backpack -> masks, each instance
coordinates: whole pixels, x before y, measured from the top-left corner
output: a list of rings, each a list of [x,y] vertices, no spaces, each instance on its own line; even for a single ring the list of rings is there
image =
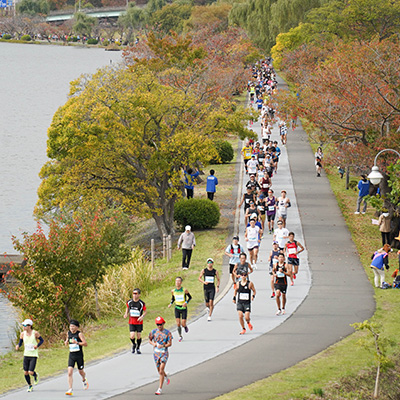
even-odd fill
[[[393,287],[389,284],[385,282],[383,282],[382,285],[381,289],[389,289]]]
[[[230,246],[230,253],[233,254],[234,254],[234,249],[232,243]],[[242,251],[242,250],[239,244],[238,245],[238,253],[239,255]]]

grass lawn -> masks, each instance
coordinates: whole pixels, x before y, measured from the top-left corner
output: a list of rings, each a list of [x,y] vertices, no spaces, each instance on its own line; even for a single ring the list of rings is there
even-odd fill
[[[335,397],[331,394],[322,397],[328,399],[363,399],[372,398],[372,390],[370,397],[365,397],[349,392],[349,388],[343,389],[341,384],[337,385],[337,381],[343,377],[354,378],[362,372],[375,366],[372,340],[368,350],[359,344],[360,339],[369,336],[364,332],[356,332],[320,353],[288,369],[235,391],[219,397],[220,400],[259,399],[267,400],[278,399],[283,400],[321,398],[316,396],[331,391],[335,386]],[[365,215],[354,215],[358,191],[345,189],[345,179],[341,179],[335,167],[327,170],[331,186],[343,214],[371,283],[373,286],[373,273],[369,267],[372,253],[382,245],[378,227],[371,224],[371,218],[374,218],[374,210],[370,207]],[[382,336],[395,340],[400,330],[400,320],[397,307],[400,300],[400,290],[385,290],[375,289],[376,311],[371,320],[379,325]],[[386,274],[386,280],[391,283],[390,275],[397,266],[397,256],[394,251],[390,256],[390,270]],[[388,346],[387,351],[390,356],[396,357],[398,350],[398,342]],[[370,376],[372,382],[374,378]]]
[[[206,258],[213,257],[216,267],[221,274],[224,251],[227,245],[226,241],[230,239],[231,222],[237,194],[233,192],[235,184],[235,171],[236,161],[228,164],[211,166],[204,170],[207,177],[209,169],[213,168],[219,181],[215,198],[220,206],[222,215],[219,225],[214,229],[203,231],[195,231],[197,245],[193,253],[190,270],[182,272],[181,265],[181,252],[176,250],[176,241],[174,241],[172,258],[169,263],[162,259],[157,259],[154,274],[154,282],[150,293],[142,298],[146,303],[148,311],[145,321],[143,336],[145,338],[150,330],[154,328],[154,318],[159,315],[164,316],[168,328],[173,328],[175,323],[173,308],[167,308],[171,298],[171,290],[174,286],[176,276],[182,276],[184,280],[183,285],[194,296],[189,306],[189,319],[203,309],[203,290],[202,285],[197,279],[200,272],[206,265]],[[81,328],[88,342],[88,347],[84,349],[86,363],[103,358],[122,351],[130,351],[130,345],[128,323],[122,316],[125,310],[125,302],[129,299],[121,299],[120,314],[89,323]],[[59,342],[54,344],[49,348],[40,348],[37,370],[42,378],[57,374],[66,372],[68,349],[64,347],[62,337]],[[25,385],[22,369],[23,351],[7,353],[0,358],[0,368],[2,372],[0,378],[0,393]],[[206,198],[205,181],[195,188],[195,198]],[[232,136],[229,140],[233,146],[236,155],[238,145],[238,140]]]

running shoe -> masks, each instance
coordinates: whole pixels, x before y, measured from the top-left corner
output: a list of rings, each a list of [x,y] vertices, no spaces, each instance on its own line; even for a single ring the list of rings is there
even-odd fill
[[[241,330],[240,335],[242,335],[246,333],[246,329],[242,329],[242,332]]]
[[[286,313],[285,309],[282,309],[282,315],[284,315]]]
[[[248,326],[250,331],[252,331],[253,330],[253,326],[249,321]]]
[[[276,313],[277,316],[281,315],[282,311],[279,309]]]
[[[72,388],[70,388],[65,394],[65,395],[72,396],[73,395]]]
[[[89,388],[89,384],[86,378],[85,378],[83,382],[84,390],[87,390]]]
[[[185,270],[188,270],[188,267],[184,267],[181,269]],[[161,393],[160,392],[160,394],[161,394]]]
[[[39,375],[37,372],[36,375],[34,377],[34,383],[36,386],[39,382]]]
[[[155,395],[161,395],[162,394],[162,390],[160,387],[155,393]]]
[[[293,274],[293,279],[296,279],[296,274]]]
[[[183,338],[181,335],[179,338],[179,342],[180,342],[184,339]]]
[[[206,311],[208,315],[210,311],[209,307],[206,307]]]
[[[29,385],[27,391],[28,392],[32,392],[33,390],[33,386],[31,385]]]
[[[170,384],[170,380],[167,374],[165,376],[166,381],[166,385],[169,385]]]
[[[274,298],[275,296],[275,292],[273,292],[271,296],[271,298]]]
[[[142,354],[140,349],[138,348],[136,351],[136,352],[138,355]]]
[[[187,334],[189,331],[189,330],[188,326],[185,326],[184,329]]]
[[[255,264],[253,264],[253,269],[256,270],[257,270],[257,265]]]
[[[295,285],[294,284],[293,280],[291,283],[291,286]]]
[[[133,354],[134,354],[136,350],[136,346],[133,346],[131,351],[132,353]]]
[[[210,317],[209,315],[207,319],[209,323],[212,319],[211,316]]]
[[[353,214],[357,215],[361,213],[360,212],[357,211]]]

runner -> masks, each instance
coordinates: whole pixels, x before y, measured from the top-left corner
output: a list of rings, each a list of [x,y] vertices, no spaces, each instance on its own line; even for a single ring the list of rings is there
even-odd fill
[[[284,221],[280,220],[277,223],[278,227],[275,231],[273,236],[273,240],[278,242],[279,248],[282,252],[284,250],[285,246],[286,243],[289,237],[289,233],[288,229],[283,227],[283,222]]]
[[[39,375],[35,371],[37,360],[39,356],[38,353],[38,348],[42,345],[44,341],[40,334],[32,328],[33,324],[32,319],[27,319],[22,322],[23,328],[23,332],[21,332],[19,342],[15,348],[17,352],[21,346],[24,345],[24,353],[23,364],[24,376],[28,386],[27,392],[32,392],[33,386],[31,380],[31,376],[33,376],[35,386],[39,380]]]
[[[246,330],[244,320],[247,322],[249,330],[253,330],[253,327],[250,321],[251,303],[254,299],[256,295],[256,290],[253,282],[248,280],[248,275],[244,270],[240,274],[240,280],[236,286],[233,301],[237,306],[237,310],[240,324],[242,328],[240,335],[245,334]],[[253,293],[251,296],[251,291]]]
[[[251,207],[250,206],[250,202],[252,201],[255,205],[256,199],[251,187],[247,187],[246,190],[247,191],[243,194],[242,199],[238,207],[239,209],[244,203],[244,214],[245,216],[246,214],[247,208]],[[245,217],[245,225],[247,224],[247,220],[246,216]]]
[[[141,290],[138,288],[133,289],[133,298],[128,301],[126,310],[124,316],[126,319],[129,313],[129,321],[130,339],[132,343],[132,353],[141,354],[140,346],[142,341],[141,334],[143,330],[143,320],[147,312],[145,303],[140,299]],[[135,341],[135,334],[136,336],[136,344]]]
[[[89,386],[84,369],[84,359],[82,347],[88,345],[84,337],[83,333],[78,330],[79,326],[79,322],[76,320],[70,320],[70,325],[69,330],[67,333],[67,338],[64,343],[69,346],[68,374],[68,378],[69,390],[64,394],[72,396],[73,392],[72,385],[73,387],[73,371],[76,363],[77,365],[78,371],[82,378],[84,390],[88,390]]]
[[[269,234],[271,234],[274,230],[274,222],[276,214],[277,199],[276,198],[273,194],[274,194],[274,190],[270,189],[268,191],[268,196],[265,200],[266,212],[268,224]]]
[[[294,240],[295,235],[294,232],[289,232],[288,236],[288,240],[285,245],[284,251],[287,256],[287,261],[290,266],[291,270],[293,265],[293,269],[291,272],[291,285],[295,284],[294,283],[294,278],[295,280],[298,273],[300,259],[299,261],[298,254],[305,250],[301,243]]]
[[[250,263],[254,269],[257,269],[257,265],[256,265],[258,257],[258,252],[261,240],[262,233],[262,229],[258,226],[256,226],[256,218],[252,217],[250,220],[250,226],[246,228],[245,237],[246,242],[247,240],[247,248],[249,252],[250,258]]]
[[[234,288],[236,289],[237,285],[241,278],[241,274],[244,273],[248,275],[253,272],[253,269],[251,265],[246,261],[247,257],[247,256],[243,251],[240,255],[240,260],[238,264],[236,264],[233,270],[233,273],[235,277],[236,281]],[[235,295],[234,298],[235,300]]]
[[[291,205],[289,198],[286,197],[286,191],[282,189],[281,193],[281,197],[278,198],[278,203],[277,207],[278,211],[278,216],[281,217],[283,224],[284,229],[286,227],[287,211],[287,207],[288,209]]]
[[[269,258],[268,260],[270,264],[269,267],[270,280],[271,288],[272,291],[271,298],[275,298],[275,292],[274,281],[273,270],[278,261],[278,256],[281,251],[279,250],[278,243],[279,242],[275,241],[274,240],[272,249],[270,252]]]
[[[164,328],[165,320],[160,316],[155,319],[155,321],[157,328],[152,330],[149,335],[149,344],[153,346],[153,353],[154,359],[159,376],[159,387],[155,394],[156,395],[161,395],[163,385],[165,379],[168,386],[170,381],[165,371],[165,367],[168,360],[169,355],[168,348],[172,346],[172,340],[173,338],[171,332]]]
[[[204,290],[205,304],[209,312],[208,321],[211,321],[214,307],[214,301],[215,295],[219,290],[220,280],[218,272],[213,266],[214,262],[212,258],[207,258],[207,268],[204,268],[201,272],[198,279],[204,286]],[[215,280],[217,280],[217,286],[215,286]]]
[[[239,238],[238,236],[234,236],[232,240],[232,244],[228,245],[225,251],[225,255],[229,257],[229,273],[230,273],[233,284],[235,285],[235,276],[233,272],[235,265],[240,262],[240,255],[243,250],[239,243]]]
[[[246,142],[246,143],[243,148],[242,147],[241,153],[243,157],[243,162],[244,160],[246,175],[248,170],[247,165],[248,162],[251,158],[252,152],[252,148],[249,143],[250,142]]]
[[[273,269],[274,282],[274,286],[276,294],[276,301],[278,309],[275,315],[285,314],[286,297],[287,285],[287,276],[290,277],[290,273],[286,267],[285,261],[285,257],[283,253],[279,253],[278,259],[277,263]],[[281,302],[281,296],[282,298],[282,305]]]
[[[177,277],[175,281],[175,287],[172,291],[172,298],[170,304],[168,305],[169,309],[175,301],[175,316],[177,328],[179,336],[179,342],[183,341],[182,330],[182,326],[187,334],[189,330],[186,323],[187,319],[187,306],[192,297],[188,291],[182,287],[182,277]]]
[[[249,175],[254,174],[254,176],[256,175],[258,167],[258,161],[255,154],[252,154],[250,160],[248,160],[247,165],[247,170]]]

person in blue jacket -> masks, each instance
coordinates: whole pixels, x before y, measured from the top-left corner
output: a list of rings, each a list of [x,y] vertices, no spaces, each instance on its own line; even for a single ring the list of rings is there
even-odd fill
[[[371,268],[374,273],[374,283],[376,288],[382,287],[382,285],[385,280],[385,267],[389,270],[389,258],[388,254],[391,249],[390,245],[386,244],[382,248],[378,250],[372,255]],[[380,282],[380,287],[379,285]]]
[[[210,174],[207,178],[206,190],[208,198],[209,199],[212,201],[214,199],[214,195],[216,191],[216,187],[218,184],[218,179],[214,176],[215,172],[212,168],[210,171]]]
[[[185,185],[184,186],[186,190],[186,194],[188,199],[193,198],[194,192],[194,186],[196,182],[196,180],[195,180],[199,175],[200,174],[198,170],[196,168],[194,172],[191,168],[186,169],[188,170],[184,170],[185,181]]]
[[[357,201],[357,209],[355,213],[356,214],[360,214],[360,207],[363,200],[364,200],[364,202],[362,214],[366,214],[367,204],[365,198],[365,197],[369,195],[370,182],[367,180],[366,175],[361,175],[361,179],[358,183],[358,185],[359,193]]]

